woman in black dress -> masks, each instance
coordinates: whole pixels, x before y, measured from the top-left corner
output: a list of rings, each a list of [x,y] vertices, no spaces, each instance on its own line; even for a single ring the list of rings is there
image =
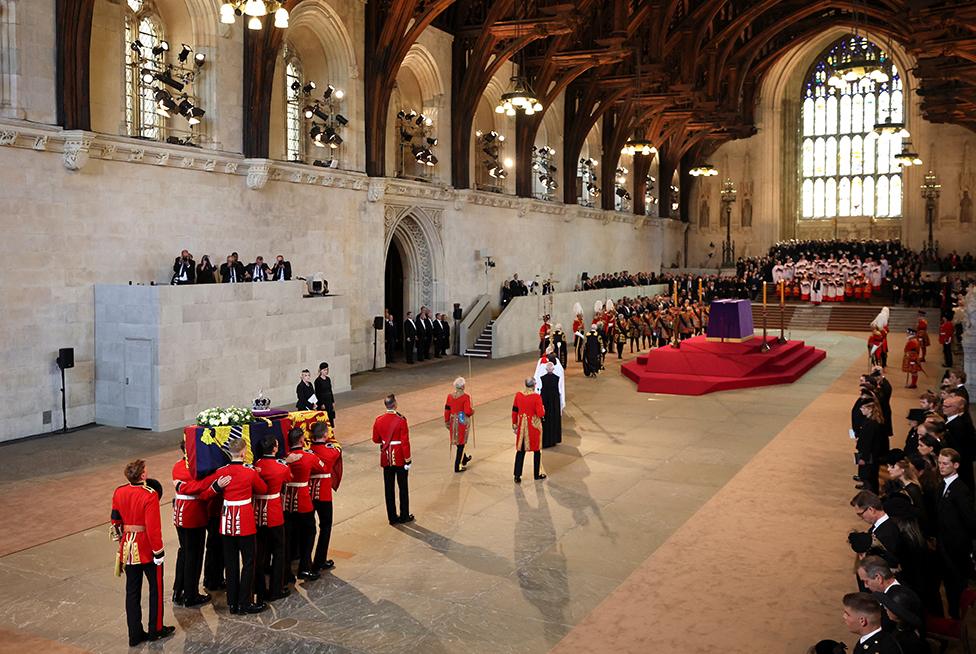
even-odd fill
[[[211,262],[208,255],[203,255],[200,262],[196,268],[196,284],[209,284],[216,283],[216,279],[215,274],[216,270],[214,266]]]

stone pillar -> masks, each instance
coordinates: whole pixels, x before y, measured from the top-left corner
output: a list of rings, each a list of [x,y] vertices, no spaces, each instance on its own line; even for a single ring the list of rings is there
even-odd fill
[[[976,363],[976,287],[970,286],[963,301],[963,309],[965,313],[961,320],[963,328],[962,344],[963,348],[963,369],[967,375],[966,387],[971,397],[976,397]]]

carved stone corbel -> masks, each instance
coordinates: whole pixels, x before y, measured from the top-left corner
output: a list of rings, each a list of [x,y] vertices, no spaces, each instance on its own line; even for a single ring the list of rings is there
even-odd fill
[[[65,133],[65,139],[63,145],[62,155],[63,165],[69,170],[77,171],[82,169],[87,163],[89,159],[89,152],[94,138],[94,134],[81,131],[70,131]]]

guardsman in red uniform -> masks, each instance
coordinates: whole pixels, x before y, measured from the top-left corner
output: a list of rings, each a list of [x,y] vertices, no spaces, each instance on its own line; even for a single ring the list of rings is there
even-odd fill
[[[525,389],[514,396],[512,411],[512,425],[515,436],[516,454],[514,472],[515,483],[520,483],[524,460],[526,451],[532,451],[534,455],[533,471],[535,480],[545,479],[547,475],[541,473],[541,419],[546,414],[540,394],[535,393],[535,378],[526,378],[525,383]]]
[[[286,553],[282,489],[284,484],[292,480],[292,472],[286,460],[276,458],[278,453],[278,440],[273,436],[268,436],[261,443],[262,456],[255,462],[255,468],[267,487],[265,493],[254,496],[254,510],[257,529],[256,550],[256,594],[259,602],[284,598],[289,595],[290,591],[285,584]],[[265,571],[270,569],[270,576],[267,581]]]
[[[874,328],[868,339],[869,365],[882,365],[882,349],[884,345],[884,337],[880,329]]]
[[[919,316],[917,321],[916,332],[920,349],[920,361],[925,363],[927,347],[931,344],[928,332],[928,323],[925,317],[925,312],[921,310],[917,312]]]
[[[231,614],[258,613],[266,609],[266,604],[253,602],[252,592],[255,569],[256,529],[255,517],[252,499],[254,494],[265,494],[268,488],[256,470],[242,461],[248,443],[242,438],[227,441],[225,448],[231,456],[231,462],[203,480],[177,484],[177,493],[196,494],[211,484],[216,492],[221,477],[229,477],[230,481],[223,490],[223,502],[220,525],[227,590],[227,603]]]
[[[551,328],[549,322],[550,318],[549,315],[543,315],[543,322],[539,330],[539,351],[541,355],[545,348]]]
[[[120,574],[123,565],[126,577],[126,614],[130,648],[146,640],[157,640],[172,635],[176,628],[163,625],[163,572],[164,548],[162,540],[159,495],[145,484],[147,476],[144,460],[139,459],[127,464],[124,473],[128,483],[117,488],[112,497],[111,522],[114,536],[119,542],[119,549],[116,573]],[[150,607],[148,632],[143,630],[141,600],[143,575],[148,579]]]
[[[393,525],[411,522],[416,518],[409,512],[408,473],[411,461],[408,424],[406,418],[397,412],[397,402],[394,394],[390,394],[384,399],[385,413],[377,417],[373,424],[372,441],[380,445],[380,464],[383,469],[385,496],[385,500],[389,524]],[[400,514],[397,513],[395,498],[395,484],[399,489]]]
[[[574,338],[573,342],[576,353],[576,361],[581,363],[582,357],[583,343],[585,339],[584,332],[584,322],[582,316],[579,312],[572,323],[572,327]]]
[[[211,487],[207,487],[202,493],[195,495],[178,493],[173,500],[173,522],[176,529],[180,544],[177,556],[176,571],[173,589],[173,604],[192,607],[204,604],[210,601],[210,594],[199,594],[199,581],[203,564],[204,546],[209,515],[210,499],[217,495]],[[181,439],[180,448],[184,455],[174,464],[172,475],[173,481],[188,482],[194,481],[185,456],[185,444]]]
[[[470,396],[465,393],[465,381],[463,377],[458,377],[454,382],[454,391],[446,397],[444,411],[444,417],[445,425],[449,432],[451,445],[456,446],[456,455],[454,465],[455,472],[462,472],[466,470],[466,464],[471,460],[470,456],[464,454],[468,427],[473,411],[471,404]]]
[[[954,326],[948,316],[943,316],[939,330],[939,342],[943,348],[944,366],[951,369],[953,365],[952,340],[954,335]]]
[[[917,388],[917,380],[919,371],[922,370],[920,360],[920,354],[921,346],[916,336],[915,330],[908,329],[908,337],[904,349],[904,356],[902,366],[902,370],[906,373],[906,377],[910,379],[910,383],[906,383],[906,388]]]
[[[285,484],[286,493],[284,502],[286,533],[289,561],[299,560],[298,577],[309,581],[318,579],[320,575],[312,570],[312,551],[315,540],[315,515],[309,483],[312,474],[320,474],[325,472],[325,466],[319,458],[310,451],[304,449],[304,432],[299,428],[293,428],[288,433],[289,461],[293,479]]]
[[[331,434],[327,423],[319,422],[312,426],[312,437],[311,450],[320,460],[325,469],[313,471],[310,477],[310,490],[315,512],[318,516],[318,541],[314,552],[312,571],[316,573],[324,569],[328,570],[335,567],[334,561],[327,558],[333,524],[333,490],[337,489],[341,471],[341,447]]]

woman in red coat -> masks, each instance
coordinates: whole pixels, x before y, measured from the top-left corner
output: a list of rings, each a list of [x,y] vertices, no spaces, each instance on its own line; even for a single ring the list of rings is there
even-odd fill
[[[454,468],[455,472],[462,472],[466,470],[466,465],[472,457],[464,454],[468,427],[473,411],[471,404],[470,396],[465,393],[465,381],[463,377],[458,377],[454,382],[454,391],[448,395],[445,402],[444,413],[445,425],[450,434],[450,444],[457,447]]]
[[[535,480],[545,479],[547,475],[541,473],[541,444],[542,438],[541,419],[546,414],[540,394],[535,393],[535,379],[530,377],[525,380],[525,389],[515,395],[512,410],[512,425],[516,440],[516,454],[514,472],[515,483],[520,483],[524,460],[526,451],[532,451],[534,455],[533,471]]]

